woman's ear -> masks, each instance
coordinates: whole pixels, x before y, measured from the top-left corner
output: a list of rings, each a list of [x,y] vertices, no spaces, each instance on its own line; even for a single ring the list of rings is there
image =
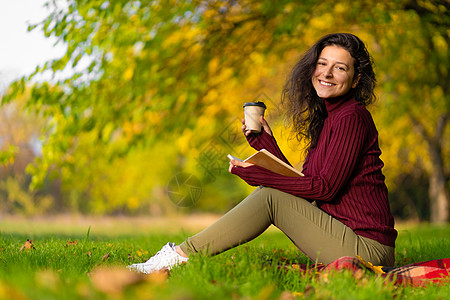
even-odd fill
[[[359,74],[357,74],[354,78],[352,85],[352,88],[355,88],[358,84],[361,77],[361,76],[360,72]]]

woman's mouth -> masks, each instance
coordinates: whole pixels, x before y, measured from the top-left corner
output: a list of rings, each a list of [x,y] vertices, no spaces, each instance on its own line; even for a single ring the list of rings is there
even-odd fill
[[[319,83],[324,86],[330,87],[335,85],[336,84],[332,84],[332,83],[320,80],[319,79]]]

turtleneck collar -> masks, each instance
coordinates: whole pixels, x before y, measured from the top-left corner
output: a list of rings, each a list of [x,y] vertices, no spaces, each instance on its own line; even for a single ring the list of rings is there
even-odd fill
[[[342,107],[344,104],[349,103],[349,100],[354,98],[351,90],[345,94],[344,95],[332,98],[322,98],[325,104],[328,114],[332,113],[334,111],[338,110],[338,108]]]

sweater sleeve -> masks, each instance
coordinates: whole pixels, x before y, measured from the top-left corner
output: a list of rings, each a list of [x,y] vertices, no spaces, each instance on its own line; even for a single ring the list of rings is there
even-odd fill
[[[235,174],[251,185],[260,185],[273,188],[310,200],[317,200],[328,201],[332,200],[348,181],[355,169],[361,157],[364,148],[365,126],[358,116],[352,115],[342,118],[334,124],[326,153],[321,170],[317,175],[300,177],[290,177],[277,174],[257,166],[252,166],[244,168],[236,166],[232,168],[231,173]]]
[[[267,131],[263,130],[259,133],[251,133],[251,134],[247,136],[248,144],[249,142],[250,146],[257,150],[265,149],[286,163],[292,166],[285,156],[284,155],[278,145],[274,137],[266,132]]]

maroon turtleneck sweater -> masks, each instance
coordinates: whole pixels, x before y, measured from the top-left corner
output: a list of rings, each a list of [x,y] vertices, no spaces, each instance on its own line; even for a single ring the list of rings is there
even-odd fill
[[[303,166],[304,177],[290,177],[277,174],[257,166],[243,167],[233,167],[231,173],[236,174],[251,185],[260,185],[277,189],[305,199],[309,201],[316,201],[318,207],[351,228],[357,234],[375,240],[385,245],[394,247],[397,234],[389,207],[387,190],[382,172],[383,163],[379,157],[381,153],[378,143],[378,134],[371,116],[365,107],[353,99],[345,98],[325,100],[328,116],[325,121],[316,147],[309,150]],[[289,164],[273,137],[264,131],[260,134],[251,134],[248,138],[250,145],[257,150],[266,149]]]

